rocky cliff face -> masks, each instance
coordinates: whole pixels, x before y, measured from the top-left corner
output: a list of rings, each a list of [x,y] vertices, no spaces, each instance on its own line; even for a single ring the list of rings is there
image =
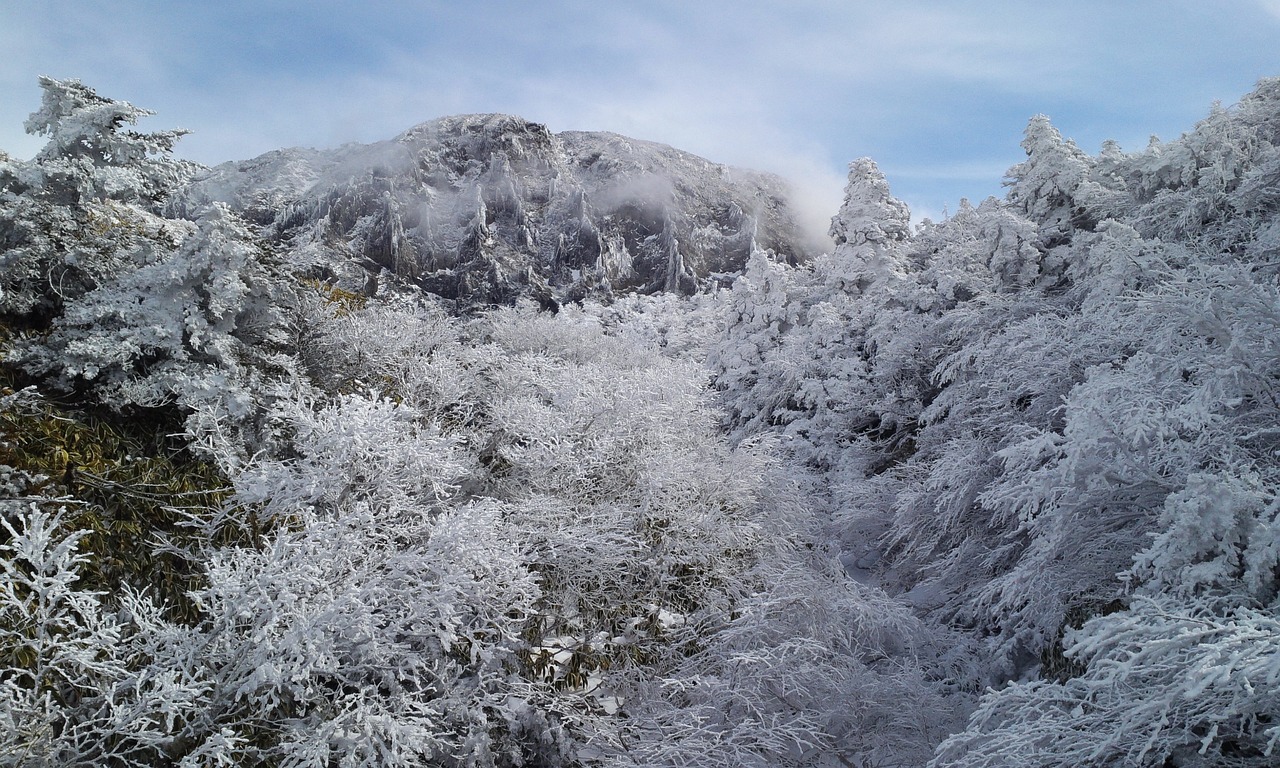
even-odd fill
[[[690,293],[730,278],[742,269],[753,247],[770,249],[793,263],[809,255],[783,180],[769,174],[727,167],[663,145],[605,133],[567,132],[553,135],[545,126],[507,115],[465,115],[420,124],[390,141],[325,150],[288,149],[218,166],[196,181],[175,203],[191,211],[211,201],[225,201],[297,257],[317,264],[355,262],[367,270],[371,288],[383,270],[462,304],[507,303],[524,294],[551,303],[623,291]]]

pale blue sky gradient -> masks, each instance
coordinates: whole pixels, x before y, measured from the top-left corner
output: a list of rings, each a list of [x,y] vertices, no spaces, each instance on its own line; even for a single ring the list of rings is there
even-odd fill
[[[80,79],[102,93],[158,112],[144,128],[188,128],[178,154],[207,164],[248,157],[282,146],[325,146],[385,139],[429,118],[466,112],[507,112],[545,123],[553,130],[608,130],[676,146],[720,162],[775,171],[793,179],[819,217],[834,214],[848,161],[872,156],[916,215],[937,217],[960,199],[1002,194],[1001,176],[1022,155],[1018,143],[1028,118],[1042,112],[1089,153],[1110,137],[1131,151],[1142,148],[1152,133],[1172,139],[1206,115],[1215,99],[1231,105],[1261,78],[1280,74],[1280,0],[1078,0],[1070,3],[858,0],[581,2],[570,0],[507,2],[420,0],[202,1],[0,0],[0,149],[28,158],[41,142],[22,133],[22,122],[39,103],[38,74]]]

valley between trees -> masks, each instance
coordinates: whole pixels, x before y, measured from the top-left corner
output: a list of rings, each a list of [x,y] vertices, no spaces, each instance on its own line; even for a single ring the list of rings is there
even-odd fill
[[[557,139],[520,123],[501,122],[482,164],[443,142],[405,169],[448,201],[449,222],[432,224],[378,165],[333,182],[288,154],[276,158],[298,184],[227,188],[234,169],[204,169],[172,156],[181,132],[138,132],[145,111],[72,81],[48,80],[27,129],[49,141],[31,161],[0,157],[0,766],[1271,766],[1280,756],[1280,80],[1269,80],[1174,140],[1086,155],[1041,116],[1031,119],[1004,199],[962,204],[945,221],[915,224],[872,160],[855,160],[826,255],[785,246],[789,223],[770,179],[725,182],[720,167],[619,137]],[[642,168],[656,156],[681,183],[662,186],[666,208],[606,200],[607,174]],[[620,154],[530,161],[541,182],[525,185],[514,124],[523,140],[611,148]],[[707,203],[702,190],[756,200]]]

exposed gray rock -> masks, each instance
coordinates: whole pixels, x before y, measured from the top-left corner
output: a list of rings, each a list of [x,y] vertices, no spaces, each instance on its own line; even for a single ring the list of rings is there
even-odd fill
[[[328,150],[284,149],[244,161],[221,164],[194,182],[174,203],[188,213],[212,201],[223,201],[263,228],[263,233],[299,259],[318,264],[356,263],[375,273],[384,269],[429,291],[465,304],[508,303],[525,294],[549,304],[621,291],[691,293],[740,273],[753,247],[764,248],[793,263],[809,257],[783,180],[770,174],[728,167],[666,146],[607,133],[569,132],[554,135],[544,126],[505,114],[451,116],[421,124],[389,141]]]

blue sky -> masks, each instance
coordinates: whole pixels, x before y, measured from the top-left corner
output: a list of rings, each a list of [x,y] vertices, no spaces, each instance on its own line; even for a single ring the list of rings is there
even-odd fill
[[[178,154],[206,163],[250,157],[280,146],[322,146],[385,139],[429,118],[466,112],[512,112],[559,130],[607,130],[674,145],[720,162],[772,170],[792,179],[819,218],[836,212],[846,163],[863,155],[873,157],[917,217],[937,217],[960,199],[1002,194],[1001,176],[1022,155],[1018,143],[1028,118],[1042,112],[1089,153],[1108,137],[1135,151],[1153,134],[1172,139],[1207,114],[1214,100],[1232,104],[1261,78],[1280,74],[1280,0],[1103,0],[991,2],[903,0],[576,1],[314,0],[308,2],[177,0],[0,0],[0,149],[28,158],[40,142],[22,133],[22,123],[39,102],[38,74],[80,79],[100,92],[158,112],[144,128],[188,128]]]

